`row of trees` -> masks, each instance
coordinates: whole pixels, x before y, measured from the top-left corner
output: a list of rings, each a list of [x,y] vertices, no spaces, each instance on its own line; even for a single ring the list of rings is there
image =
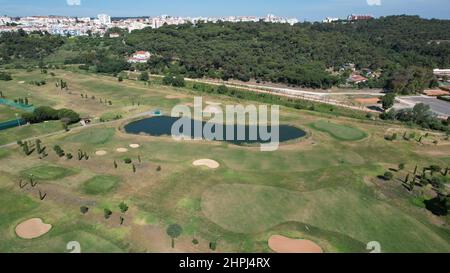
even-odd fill
[[[146,50],[154,54],[148,63],[134,65],[140,70],[149,70],[153,73],[181,75],[185,77],[197,78],[204,77],[247,81],[254,79],[260,82],[274,82],[316,88],[327,88],[336,84],[343,83],[348,75],[334,76],[328,69],[338,71],[348,63],[354,63],[357,69],[367,68],[384,72],[380,79],[373,79],[366,83],[369,87],[384,87],[401,94],[420,92],[424,88],[436,86],[436,82],[430,71],[436,67],[445,67],[450,65],[450,50],[447,43],[434,42],[448,39],[450,35],[450,22],[445,20],[428,20],[413,16],[391,16],[378,19],[344,24],[340,22],[328,24],[316,23],[301,23],[291,26],[287,24],[253,23],[199,23],[195,25],[165,26],[158,29],[147,28],[129,33],[121,32],[121,39],[110,39],[107,34],[103,37],[94,36],[69,38],[40,33],[26,34],[23,30],[16,33],[1,33],[0,38],[0,63],[13,62],[18,59],[39,61],[60,48],[75,53],[65,60],[65,64],[81,64],[80,68],[94,72],[116,74],[133,67],[125,59],[137,50]]]
[[[57,110],[47,106],[42,106],[37,108],[31,113],[26,113],[22,114],[22,118],[28,122],[33,123],[39,123],[45,121],[56,120],[60,120],[66,124],[72,124],[80,121],[80,117],[78,113],[70,109],[61,109]]]
[[[449,127],[448,120],[442,120],[438,119],[434,113],[430,110],[430,106],[425,104],[420,103],[416,105],[412,108],[396,110],[392,109],[388,111],[381,114],[380,117],[385,120],[395,120],[403,122],[412,125],[418,125],[425,129],[429,129],[445,131],[449,132]],[[385,103],[383,101],[383,106]]]

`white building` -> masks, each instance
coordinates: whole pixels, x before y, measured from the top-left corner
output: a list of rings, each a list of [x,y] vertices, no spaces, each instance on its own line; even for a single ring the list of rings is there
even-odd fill
[[[433,72],[434,75],[442,77],[443,76],[445,76],[450,77],[450,69],[434,69]]]
[[[339,18],[327,17],[323,20],[323,23],[330,23],[335,22],[340,20]]]
[[[138,51],[134,53],[128,60],[129,63],[145,63],[150,59],[151,55],[149,52],[145,51]]]
[[[111,23],[111,17],[109,15],[105,14],[100,14],[97,16],[100,24],[105,25],[110,25]]]
[[[5,25],[9,23],[12,23],[12,19],[9,17],[0,17],[0,25]]]

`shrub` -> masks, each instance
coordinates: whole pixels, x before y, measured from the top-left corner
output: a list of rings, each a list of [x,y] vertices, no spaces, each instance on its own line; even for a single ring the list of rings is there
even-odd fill
[[[119,204],[119,208],[122,213],[123,213],[127,212],[129,208],[126,203],[122,202]]]
[[[80,211],[82,214],[86,214],[89,210],[90,209],[86,206],[82,206],[80,207]]]
[[[11,74],[4,72],[0,72],[0,80],[7,81],[11,81],[12,79]]]
[[[126,158],[123,160],[125,164],[131,164],[132,163],[132,159],[128,158]]]
[[[388,181],[393,179],[393,177],[394,177],[392,172],[385,172],[383,176],[384,179]]]
[[[108,209],[104,209],[104,215],[105,219],[109,219],[112,214],[112,211]]]

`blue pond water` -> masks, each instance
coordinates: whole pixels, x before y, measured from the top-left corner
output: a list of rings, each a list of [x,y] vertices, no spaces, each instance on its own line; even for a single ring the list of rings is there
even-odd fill
[[[164,116],[147,118],[129,123],[124,128],[126,133],[135,134],[140,134],[142,133],[153,136],[170,136],[171,134],[173,124],[180,119],[179,118]],[[241,140],[237,138],[238,125],[231,125],[215,124],[215,126],[223,126],[223,139],[225,138],[227,127],[232,126],[234,127],[234,138],[231,140],[218,140],[219,141],[224,141],[239,145],[242,144],[248,144],[267,143],[271,140],[263,140],[258,132],[260,128],[256,125],[244,126],[239,125],[239,127],[245,127],[245,139]],[[296,127],[287,125],[279,125],[279,142],[283,142],[304,137],[307,134],[302,130]],[[201,123],[203,129],[206,123],[207,122],[190,119],[192,129],[196,124]],[[254,140],[250,139],[250,132],[256,130],[257,134],[257,139]],[[188,134],[182,133],[194,139],[194,132],[193,128],[192,132],[188,132]],[[267,132],[271,132],[272,127],[268,125]],[[262,128],[266,132],[266,127]],[[207,139],[210,140],[215,140],[217,139]]]

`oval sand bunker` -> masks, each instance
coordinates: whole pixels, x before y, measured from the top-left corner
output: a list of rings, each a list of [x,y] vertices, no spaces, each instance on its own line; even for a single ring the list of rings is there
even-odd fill
[[[130,144],[129,146],[134,149],[140,148],[140,145],[138,144]]]
[[[103,150],[99,150],[98,152],[97,150],[95,154],[98,156],[104,156],[108,153],[107,152]]]
[[[278,235],[274,235],[269,238],[268,244],[270,248],[277,253],[324,253],[321,247],[315,243],[309,240],[296,239],[292,239],[284,236]]]
[[[20,238],[27,239],[32,239],[37,238],[49,232],[52,227],[52,225],[43,223],[42,219],[38,218],[33,218],[23,222],[16,226],[15,232]]]
[[[117,148],[116,151],[120,153],[123,153],[128,152],[128,149],[124,148]]]
[[[201,159],[193,162],[193,165],[196,166],[205,166],[211,169],[217,169],[220,165],[219,163],[213,160],[209,159]]]

